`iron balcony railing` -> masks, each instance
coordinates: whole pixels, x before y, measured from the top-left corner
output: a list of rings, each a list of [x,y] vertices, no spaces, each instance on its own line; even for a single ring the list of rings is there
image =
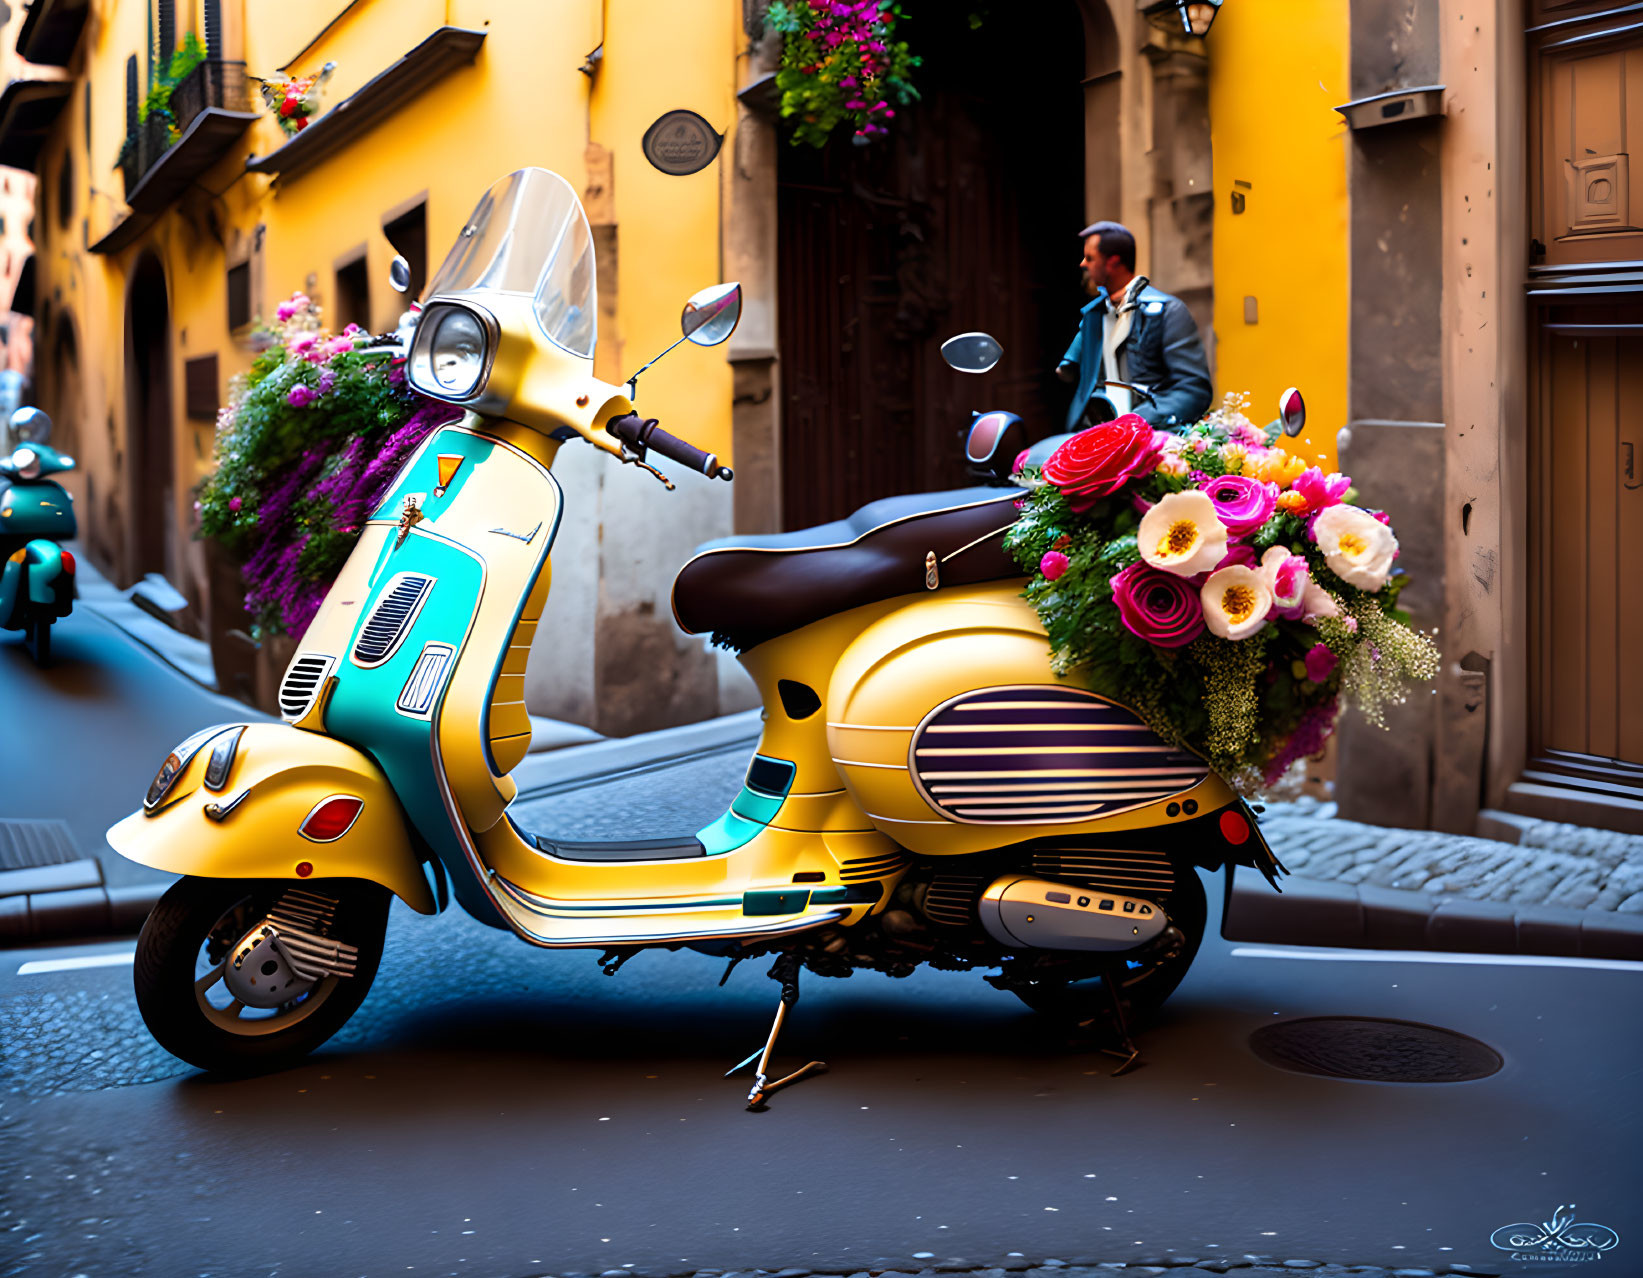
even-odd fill
[[[209,59],[198,64],[173,87],[166,109],[153,111],[128,136],[118,159],[128,201],[138,185],[205,110],[214,108],[237,112],[252,111],[245,64],[241,62]]]

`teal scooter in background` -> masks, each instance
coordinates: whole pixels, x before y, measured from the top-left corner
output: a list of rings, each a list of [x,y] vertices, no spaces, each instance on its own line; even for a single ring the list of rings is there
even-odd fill
[[[0,455],[0,594],[0,629],[23,631],[38,666],[49,664],[52,623],[70,613],[75,595],[75,559],[59,542],[75,537],[77,528],[70,495],[47,476],[73,469],[76,461],[46,444],[51,430],[50,417],[35,407],[17,409],[10,419],[11,436],[19,444],[8,454]]]

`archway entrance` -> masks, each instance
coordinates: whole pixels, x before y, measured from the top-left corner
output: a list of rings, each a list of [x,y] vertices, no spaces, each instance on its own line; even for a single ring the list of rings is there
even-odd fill
[[[164,270],[153,254],[145,254],[134,269],[128,289],[127,333],[126,466],[130,533],[124,575],[132,581],[149,572],[168,573],[168,542],[173,522],[174,488],[170,362],[169,310]]]
[[[1085,198],[1085,26],[1075,3],[991,5],[979,29],[970,29],[967,6],[919,4],[904,29],[924,62],[915,75],[923,100],[899,112],[890,136],[861,149],[838,137],[820,151],[782,144],[778,172],[778,292],[782,401],[782,523],[791,529],[837,518],[878,497],[966,484],[960,439],[974,409],[1005,408],[1023,415],[1032,439],[1060,431],[1069,393],[1053,372],[1075,329],[1083,297],[1077,268]],[[938,357],[943,338],[972,328],[993,332],[1006,351],[1000,366],[982,379],[953,373]],[[1117,164],[1117,120],[1112,121],[1111,163]]]

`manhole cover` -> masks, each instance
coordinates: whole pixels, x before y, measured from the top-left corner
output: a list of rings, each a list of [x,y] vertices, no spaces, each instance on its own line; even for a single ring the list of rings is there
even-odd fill
[[[1435,1026],[1392,1019],[1344,1018],[1303,1018],[1263,1026],[1250,1036],[1251,1047],[1260,1059],[1278,1068],[1329,1077],[1388,1082],[1431,1083],[1468,1081],[1493,1075],[1504,1063],[1496,1051],[1474,1038]]]

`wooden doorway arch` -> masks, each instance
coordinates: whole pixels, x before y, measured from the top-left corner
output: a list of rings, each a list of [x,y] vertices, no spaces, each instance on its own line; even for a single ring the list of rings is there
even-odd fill
[[[127,288],[126,393],[126,471],[128,498],[128,531],[124,577],[130,582],[151,571],[169,575],[174,520],[175,488],[171,379],[170,311],[164,270],[155,254],[146,251],[135,265]]]
[[[778,168],[777,298],[781,377],[782,524],[792,529],[834,519],[875,498],[968,484],[960,443],[972,411],[1003,407],[1024,416],[1032,439],[1060,430],[1069,394],[1053,370],[1076,329],[1082,294],[1078,265],[1087,199],[1086,155],[1101,154],[1116,183],[1119,145],[1115,90],[1108,142],[1093,147],[1086,130],[1089,56],[1117,65],[1117,39],[1102,0],[1078,4],[990,6],[980,29],[970,29],[965,6],[920,5],[906,27],[924,61],[917,74],[922,100],[901,111],[889,137],[862,148],[839,136],[819,151],[781,141]],[[939,360],[940,340],[970,328],[991,331],[1006,350],[999,368],[979,379],[954,373]]]

